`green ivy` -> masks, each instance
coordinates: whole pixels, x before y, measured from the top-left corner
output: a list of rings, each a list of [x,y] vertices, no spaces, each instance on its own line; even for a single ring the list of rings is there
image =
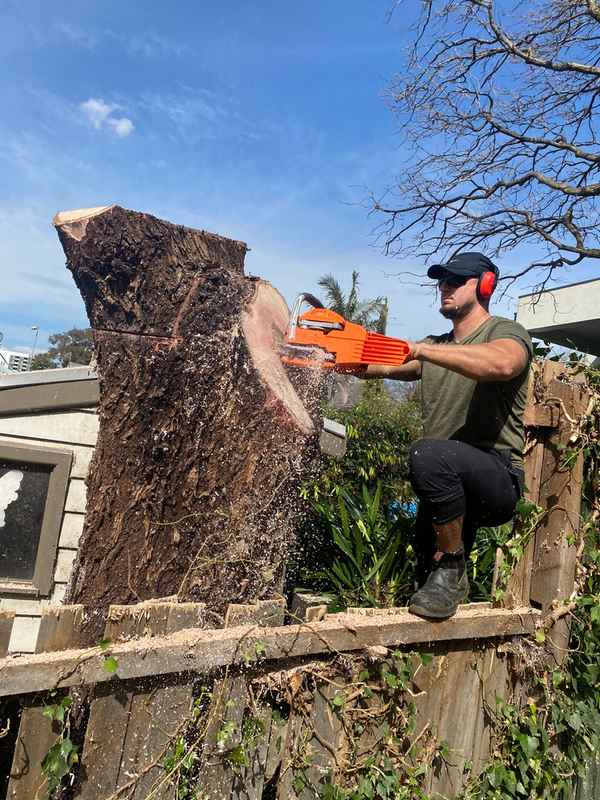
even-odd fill
[[[58,728],[58,738],[46,754],[41,765],[42,771],[47,783],[48,797],[61,785],[64,778],[71,774],[74,767],[78,762],[78,747],[72,741],[70,737],[70,731],[69,712],[72,705],[72,698],[67,694],[57,702],[45,704],[42,712],[44,716],[51,720],[54,728]]]

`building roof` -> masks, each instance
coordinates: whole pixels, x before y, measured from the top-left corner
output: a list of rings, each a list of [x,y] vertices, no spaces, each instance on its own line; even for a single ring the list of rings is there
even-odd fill
[[[584,281],[546,290],[540,293],[533,293],[520,296],[516,318],[533,336],[565,347],[600,356],[600,278]]]
[[[53,369],[0,374],[0,415],[14,415],[45,411],[54,411],[63,409],[93,407],[97,406],[99,394],[97,374],[94,368],[79,366]]]

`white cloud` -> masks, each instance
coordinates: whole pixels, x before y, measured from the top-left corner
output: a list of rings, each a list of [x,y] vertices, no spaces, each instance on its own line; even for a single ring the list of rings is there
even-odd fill
[[[106,121],[108,125],[112,128],[118,137],[123,138],[131,134],[134,129],[134,125],[130,119],[123,117],[125,118],[108,118]]]
[[[99,98],[89,98],[88,100],[81,103],[79,107],[81,111],[95,129],[99,130],[103,127],[110,128],[120,138],[126,137],[132,133],[134,129],[134,124],[129,118],[125,117],[118,118],[110,115],[120,107],[114,104],[110,104]]]
[[[80,108],[90,121],[94,128],[99,129],[115,108],[115,106],[107,104],[101,99],[91,98],[80,104]]]

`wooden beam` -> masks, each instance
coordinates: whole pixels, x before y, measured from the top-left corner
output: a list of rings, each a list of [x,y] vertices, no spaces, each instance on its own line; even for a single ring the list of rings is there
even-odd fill
[[[523,416],[523,424],[527,427],[544,427],[555,428],[559,425],[560,409],[558,405],[541,404],[537,405],[530,404],[526,406]]]
[[[530,599],[546,611],[556,601],[561,601],[570,596],[573,589],[576,568],[577,536],[580,522],[581,492],[583,477],[583,453],[581,448],[574,460],[567,468],[563,464],[565,451],[569,446],[574,427],[567,418],[578,420],[585,410],[589,401],[589,394],[585,386],[579,383],[567,383],[554,379],[548,383],[547,393],[558,401],[565,412],[561,417],[561,426],[548,437],[540,472],[539,503],[547,512],[536,533]]]
[[[472,607],[467,605],[460,608],[455,617],[437,622],[427,621],[401,610],[394,614],[371,617],[346,614],[331,615],[319,622],[269,628],[248,625],[227,629],[214,630],[190,629],[163,636],[119,643],[111,647],[110,654],[118,661],[117,678],[126,679],[190,671],[204,673],[228,665],[245,665],[260,652],[267,661],[310,655],[360,651],[369,646],[428,645],[433,642],[449,640],[482,639],[532,633],[541,613],[531,608],[509,609]],[[99,647],[0,659],[0,697],[110,681],[114,677],[103,668],[105,654]]]

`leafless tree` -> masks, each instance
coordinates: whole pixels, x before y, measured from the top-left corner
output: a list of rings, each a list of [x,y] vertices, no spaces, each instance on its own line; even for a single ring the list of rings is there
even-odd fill
[[[391,104],[405,138],[406,165],[402,173],[384,196],[372,199],[373,208],[382,215],[382,232],[387,252],[394,255],[448,256],[463,249],[483,249],[496,255],[524,246],[529,257],[511,278],[532,272],[545,280],[559,267],[578,264],[585,259],[600,259],[600,147],[597,108],[600,95],[600,5],[594,0],[531,0],[524,2],[497,0],[422,0],[420,18],[415,22],[413,43],[403,72],[395,77],[390,91]],[[416,3],[398,0],[395,12],[410,13]]]

